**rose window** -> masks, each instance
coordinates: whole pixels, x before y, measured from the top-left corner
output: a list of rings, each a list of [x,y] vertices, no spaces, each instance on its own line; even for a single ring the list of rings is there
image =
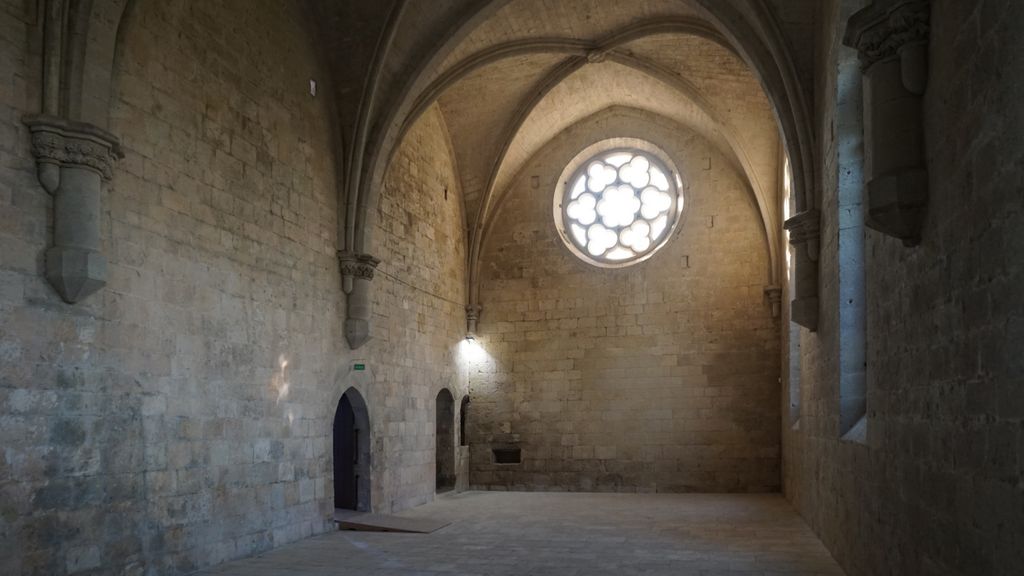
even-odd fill
[[[568,181],[561,202],[562,221],[560,226],[563,236],[578,255],[594,264],[609,267],[619,266],[643,260],[662,246],[671,234],[682,208],[682,201],[675,177],[660,160],[643,152],[618,150],[600,154],[583,164]]]

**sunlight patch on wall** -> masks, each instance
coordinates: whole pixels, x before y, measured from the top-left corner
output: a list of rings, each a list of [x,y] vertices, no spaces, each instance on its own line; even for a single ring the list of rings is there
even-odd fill
[[[289,362],[288,358],[283,354],[278,357],[278,369],[271,378],[271,387],[277,395],[275,403],[279,404],[287,398],[290,388],[290,384],[287,377],[287,369]]]

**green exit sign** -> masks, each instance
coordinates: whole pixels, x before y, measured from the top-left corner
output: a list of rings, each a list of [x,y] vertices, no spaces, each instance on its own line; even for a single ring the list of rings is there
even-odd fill
[[[356,363],[353,367],[355,371],[365,371],[365,364],[360,363]]]

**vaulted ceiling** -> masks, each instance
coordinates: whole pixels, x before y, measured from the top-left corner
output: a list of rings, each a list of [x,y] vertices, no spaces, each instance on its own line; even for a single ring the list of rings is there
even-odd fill
[[[564,130],[602,110],[617,106],[643,110],[704,135],[744,175],[764,221],[766,247],[774,263],[779,261],[778,231],[781,227],[777,193],[782,140],[795,160],[799,188],[807,189],[809,179],[804,167],[813,149],[809,135],[796,141],[806,125],[808,92],[801,70],[810,66],[806,53],[790,58],[794,41],[806,45],[816,5],[813,1],[786,2],[784,12],[775,0],[460,0],[375,2],[349,6],[318,0],[325,38],[338,79],[341,127],[345,139],[349,202],[359,213],[348,217],[348,245],[359,246],[358,230],[377,181],[401,138],[426,109],[437,104],[445,119],[464,194],[471,269],[498,198],[533,154]],[[347,19],[360,22],[360,27],[331,28]],[[366,78],[365,82],[346,83],[345,78]]]

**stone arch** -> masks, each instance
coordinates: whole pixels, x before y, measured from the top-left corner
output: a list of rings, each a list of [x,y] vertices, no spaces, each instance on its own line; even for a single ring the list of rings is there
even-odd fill
[[[454,490],[456,479],[455,452],[455,408],[453,394],[446,388],[442,388],[438,393],[435,399],[435,491],[439,493]]]
[[[333,436],[334,508],[367,511],[372,510],[371,495],[371,462],[370,439],[371,431],[368,407],[362,395],[355,387],[350,387],[341,395],[336,408],[333,423]]]
[[[525,101],[520,103],[513,121],[498,138],[504,146],[494,159],[475,228],[471,233],[470,259],[475,259],[480,247],[482,226],[489,208],[488,199],[492,196],[509,147],[538,104],[546,98],[548,93],[594,58],[598,61],[608,60],[637,70],[671,87],[703,109],[714,121],[726,136],[741,162],[747,163],[747,154],[734,129],[715,112],[708,97],[687,80],[650,62],[631,56],[628,50],[622,50],[628,43],[652,36],[665,35],[691,36],[707,40],[738,56],[732,44],[711,25],[691,17],[640,22],[596,42],[582,41],[569,38],[544,38],[500,44],[470,56],[443,73],[420,93],[397,133],[396,139],[399,143],[421,114],[448,89],[474,72],[503,60],[529,54],[562,54],[567,58],[548,75],[540,80]],[[770,204],[764,199],[765,193],[755,173],[745,164],[748,178],[765,220],[767,238],[775,263],[777,250],[775,235],[767,232],[771,218]],[[360,206],[360,222],[372,234],[372,227],[365,224],[365,215],[375,203],[377,187],[368,192],[368,203]],[[385,162],[378,166],[382,176],[397,146],[386,152]]]
[[[354,132],[350,135],[352,144],[346,148],[344,185],[345,207],[341,247],[348,252],[361,254],[370,243],[367,232],[373,227],[367,225],[360,207],[374,204],[366,192],[374,190],[374,183],[366,184],[368,178],[380,177],[376,184],[382,184],[388,162],[378,163],[381,150],[386,150],[385,157],[390,159],[390,153],[400,145],[400,139],[393,129],[402,124],[401,120],[431,71],[437,68],[452,51],[475,29],[511,0],[482,0],[471,8],[459,11],[459,20],[446,30],[443,39],[419,60],[410,64],[403,76],[409,79],[401,84],[393,97],[384,99],[377,90],[384,70],[383,58],[394,39],[405,11],[406,1],[397,2],[390,14],[380,38],[381,44],[377,48],[360,102]],[[378,121],[374,112],[379,108],[383,110]],[[380,164],[378,172],[365,168]],[[363,161],[364,156],[368,156],[371,160]]]
[[[509,180],[509,185],[495,191],[493,206],[481,228],[482,232],[478,251],[469,263],[470,269],[471,297],[475,298],[479,297],[479,293],[483,260],[488,241],[505,203],[509,198],[512,185],[522,176],[522,171],[526,169],[537,155],[543,154],[547,143],[530,157]],[[643,123],[645,116],[657,116],[665,126],[669,126],[678,131],[694,129],[673,119],[639,108],[616,105],[581,118],[552,137],[547,144],[564,134],[578,129],[583,126],[605,120],[616,115],[623,115],[633,117],[638,125]],[[748,191],[757,206],[755,193],[749,187],[751,182],[746,177],[745,169],[735,149],[730,146],[717,146],[709,141],[709,145],[729,161],[732,166],[748,185]],[[765,235],[765,279],[773,281],[775,277],[776,267],[770,243]],[[672,153],[668,152],[677,166],[682,166],[683,162]],[[761,209],[761,223],[766,224]],[[659,144],[658,139],[653,139],[653,144]],[[592,141],[580,148],[592,145]]]
[[[740,6],[709,0],[679,0],[698,7],[728,40],[732,48],[746,61],[760,81],[773,107],[785,147],[793,165],[799,212],[813,210],[817,204],[813,170],[814,133],[802,84],[782,33],[770,8],[761,1]],[[376,147],[365,154],[366,162],[350,168],[363,173],[366,177],[356,177],[354,189],[347,190],[359,199],[355,206],[358,215],[349,214],[349,224],[354,228],[352,242],[356,252],[367,246],[373,227],[366,219],[373,217],[370,208],[383,179],[392,150],[397,147],[408,116],[415,111],[425,80],[471,31],[511,0],[484,2],[460,21],[447,38],[421,60],[389,109],[384,111],[385,122],[378,122],[380,133],[366,136],[365,141]]]
[[[103,287],[107,282],[106,259],[99,249],[99,214],[102,210],[101,186],[113,178],[115,164],[123,156],[118,135],[109,133],[118,62],[123,54],[123,34],[135,4],[135,0],[46,0],[42,3],[43,21],[41,103],[38,114],[30,114],[22,118],[32,135],[32,152],[37,161],[37,176],[43,188],[54,197],[54,245],[47,252],[47,278],[66,303],[76,303]],[[308,6],[303,3],[303,14],[309,22]],[[75,205],[90,206],[88,210],[75,209]]]
[[[43,66],[43,98],[42,113],[92,125],[105,130],[109,126],[111,97],[121,38],[125,22],[135,4],[135,0],[47,0],[44,27]]]
[[[794,61],[772,9],[763,1],[752,2],[741,5],[717,0],[688,0],[700,6],[731,42],[761,81],[765,93],[772,104],[793,170],[798,212],[815,209],[820,203],[814,181],[815,142],[813,121],[806,101],[805,88],[798,75]]]
[[[758,207],[769,252],[769,278],[772,285],[777,284],[780,269],[778,229],[780,225],[769,194],[754,168],[749,154],[737,130],[711,105],[709,96],[687,80],[652,63],[625,53],[608,53],[607,60],[642,73],[679,94],[681,98],[693,102],[712,122],[716,131],[723,136],[729,147],[725,154],[734,159],[747,181],[749,189]],[[498,137],[503,145],[492,165],[478,214],[469,239],[471,244],[468,248],[470,272],[468,276],[470,306],[477,305],[477,274],[481,248],[486,239],[488,221],[492,216],[491,200],[500,193],[499,175],[506,164],[508,151],[535,110],[559,84],[581,69],[586,62],[585,56],[569,60],[543,79],[522,104],[513,123]],[[642,38],[645,31],[661,34],[665,32],[665,27],[640,27],[623,35],[632,38]],[[685,33],[690,34],[689,28],[685,28]]]
[[[104,129],[108,126],[116,70],[121,54],[123,33],[137,4],[137,0],[58,0],[59,3],[69,2],[67,53],[64,57],[62,91],[69,119],[91,123]],[[303,5],[297,8],[303,20],[303,25],[315,30],[316,18],[309,6]],[[318,63],[323,70],[328,70],[322,61]],[[325,81],[329,84],[333,79],[329,77]]]
[[[450,87],[473,72],[500,60],[528,54],[563,54],[567,56],[587,57],[589,53],[607,53],[630,42],[653,35],[668,34],[692,35],[712,41],[731,51],[733,47],[723,37],[705,23],[689,18],[639,23],[596,44],[570,38],[548,38],[510,42],[492,47],[471,56],[465,60],[456,64],[436,79],[418,96],[398,135],[399,142],[425,110]]]

